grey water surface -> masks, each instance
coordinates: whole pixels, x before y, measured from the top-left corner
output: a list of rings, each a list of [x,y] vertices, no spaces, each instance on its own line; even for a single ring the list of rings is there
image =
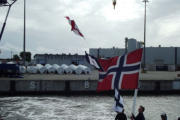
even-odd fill
[[[3,120],[114,120],[115,117],[117,113],[113,111],[113,107],[115,102],[113,96],[73,96],[69,97],[61,96],[49,96],[47,97],[0,97],[0,115]],[[167,113],[168,120],[177,120],[178,116],[180,117],[180,96],[176,95],[177,96],[138,96],[136,102],[136,114],[139,105],[145,105],[145,110],[144,114],[147,120],[160,120],[160,114],[163,112]],[[131,113],[133,98],[132,96],[123,96],[126,116],[130,117]]]

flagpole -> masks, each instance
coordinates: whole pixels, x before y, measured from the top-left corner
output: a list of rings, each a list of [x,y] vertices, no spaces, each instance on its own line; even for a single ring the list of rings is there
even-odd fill
[[[138,92],[138,89],[135,89],[134,94],[133,103],[132,110],[132,114],[135,114],[135,112],[136,100]]]
[[[135,89],[134,94],[134,99],[133,97],[134,101],[133,99],[132,113],[134,115],[135,114],[136,100],[138,92],[139,85],[139,84],[138,85],[138,87]],[[139,76],[141,75],[139,75],[138,78],[138,83],[139,83]],[[141,63],[140,65],[140,69],[141,69]],[[142,62],[142,57],[141,60]],[[139,72],[139,73],[140,74],[140,70]]]

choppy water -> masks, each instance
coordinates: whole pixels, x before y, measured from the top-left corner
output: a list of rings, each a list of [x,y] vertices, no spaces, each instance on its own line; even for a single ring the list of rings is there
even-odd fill
[[[1,97],[0,100],[0,113],[3,119],[6,120],[112,120],[114,119],[116,114],[113,110],[114,100],[113,96],[77,96],[71,97],[58,96],[54,97]],[[159,97],[151,96],[143,97],[145,96],[141,97],[137,97],[137,103],[136,108],[137,110],[139,105],[144,105],[146,109],[144,115],[145,113],[146,120],[160,120],[160,115],[162,112],[166,112],[168,116],[168,120],[177,120],[177,117],[180,116],[180,96],[157,96]],[[123,96],[124,100],[125,108],[125,112],[127,116],[130,116],[132,105],[132,99],[134,99],[130,96]]]

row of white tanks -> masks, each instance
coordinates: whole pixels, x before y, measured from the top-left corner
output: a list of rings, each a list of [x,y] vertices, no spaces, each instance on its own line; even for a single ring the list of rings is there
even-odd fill
[[[77,66],[73,64],[69,65],[63,64],[60,66],[56,64],[50,65],[51,64],[47,64],[44,66],[40,64],[35,65],[37,66],[27,66],[27,70],[24,66],[20,66],[20,73],[30,73],[34,74],[38,73],[42,74],[49,73],[66,74],[90,74],[91,72],[90,68],[87,68],[89,67],[83,65],[79,65]]]

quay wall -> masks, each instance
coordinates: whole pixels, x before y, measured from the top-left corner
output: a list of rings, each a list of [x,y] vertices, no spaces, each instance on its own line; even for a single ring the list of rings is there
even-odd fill
[[[13,95],[19,94],[23,94],[25,95],[29,93],[36,94],[36,93],[40,94],[44,94],[48,93],[55,94],[61,93],[68,94],[74,92],[82,93],[85,92],[91,92],[96,93],[97,83],[99,81],[95,80],[2,80],[1,78],[0,83],[0,95],[8,94]],[[139,91],[142,92],[152,92],[156,93],[163,92],[176,92],[180,93],[180,79],[176,79],[178,80],[140,80],[139,87]],[[129,91],[127,90],[122,90],[125,91]]]

